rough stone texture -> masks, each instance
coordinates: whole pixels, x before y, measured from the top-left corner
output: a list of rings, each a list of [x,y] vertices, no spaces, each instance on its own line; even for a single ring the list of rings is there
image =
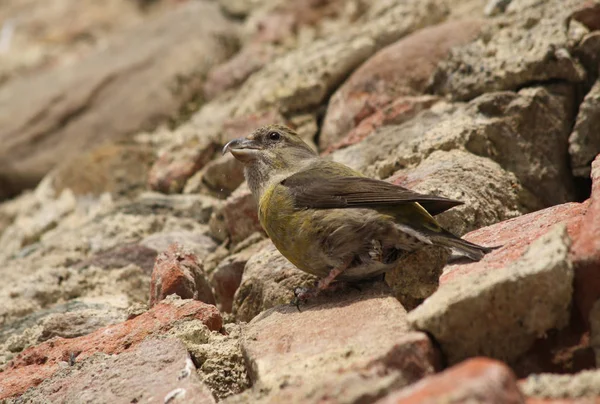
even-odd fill
[[[490,25],[478,40],[452,51],[449,58],[441,64],[432,79],[432,87],[435,93],[448,96],[455,100],[469,100],[487,92],[503,90],[515,90],[531,83],[555,80],[562,80],[576,83],[585,80],[586,72],[576,59],[571,56],[572,49],[570,45],[566,20],[576,7],[582,3],[578,0],[553,0],[549,2],[533,2],[526,0],[512,1],[505,17]]]
[[[244,269],[241,283],[234,296],[233,307],[233,313],[239,321],[249,321],[263,311],[276,306],[290,303],[294,297],[294,288],[302,286],[313,286],[316,278],[298,269],[281,255],[270,240],[266,240],[260,244],[259,251],[248,260]]]
[[[126,351],[137,346],[147,337],[153,334],[166,332],[177,323],[194,320],[202,321],[210,330],[219,330],[222,325],[222,319],[216,307],[198,301],[170,299],[159,304],[149,311],[125,322],[100,329],[89,335],[71,339],[56,338],[34,347],[28,348],[11,361],[0,379],[0,399],[14,396],[22,393],[28,388],[39,384],[60,369],[61,362],[70,361],[74,356],[76,361],[81,361],[91,356],[95,353],[116,354]]]
[[[416,329],[428,331],[439,344],[449,363],[456,363],[470,356],[483,355],[507,361],[514,360],[531,346],[535,339],[551,329],[564,327],[568,322],[572,294],[573,270],[568,254],[570,242],[565,225],[558,225],[534,242],[520,259],[500,270],[475,275],[465,276],[443,285],[420,306],[409,314],[409,320]]]
[[[218,197],[223,198],[228,196],[244,182],[244,175],[243,164],[238,161],[229,153],[210,162],[200,171],[195,174],[187,181],[183,192],[187,194],[194,193],[213,194]]]
[[[153,150],[146,145],[126,144],[107,144],[62,162],[51,175],[53,185],[58,193],[67,188],[77,195],[93,195],[97,196],[105,192],[110,193],[116,197],[134,197],[146,188],[147,173],[155,158]]]
[[[591,371],[585,371],[572,375],[540,374],[535,374],[530,376],[525,380],[520,382],[520,387],[524,394],[529,397],[539,398],[564,399],[593,398],[600,399],[600,371],[595,370]]]
[[[377,404],[418,404],[441,403],[483,403],[514,404],[525,403],[524,398],[518,388],[515,376],[511,370],[504,363],[484,358],[473,358],[465,361],[438,374],[426,378],[400,391],[378,401]]]
[[[208,223],[212,213],[216,209],[222,205],[220,201],[212,197],[205,195],[167,195],[155,192],[143,192],[133,203],[120,205],[117,210],[125,213],[150,215],[155,214],[165,214],[170,216],[190,218],[200,223]]]
[[[580,105],[579,110],[574,129],[569,138],[569,153],[571,157],[571,164],[574,176],[587,177],[590,175],[592,161],[600,152],[600,135],[597,130],[600,125],[600,80],[597,80]]]
[[[380,128],[362,142],[333,153],[331,157],[371,176],[386,178],[398,169],[414,167],[436,150],[465,149],[479,156],[491,158],[506,170],[514,173],[529,195],[533,194],[546,206],[574,200],[574,190],[570,168],[565,157],[571,127],[573,94],[572,89],[564,85],[549,86],[524,88],[517,93],[503,92],[485,94],[467,104],[451,104],[441,103],[420,114],[414,119],[401,125],[393,125]],[[525,206],[532,201],[523,201]]]
[[[393,389],[405,386],[434,371],[436,364],[434,350],[425,334],[408,332],[405,310],[390,294],[384,284],[367,285],[362,291],[350,291],[322,297],[309,304],[300,312],[293,306],[280,306],[264,312],[250,323],[242,335],[242,349],[250,367],[250,374],[254,387],[256,402],[319,402],[333,396],[338,403],[370,402]],[[260,397],[262,391],[266,391],[266,397]]]
[[[174,336],[184,343],[198,369],[198,374],[203,382],[207,385],[219,400],[229,396],[240,393],[250,387],[250,381],[248,377],[239,339],[241,335],[241,327],[237,324],[225,324],[221,332],[212,331],[200,321],[195,320],[175,325],[167,334]]]
[[[574,243],[572,248],[575,273],[575,294],[574,299],[583,319],[587,322],[589,318],[589,313],[596,301],[600,300],[600,155],[598,155],[592,164],[591,172],[592,182],[592,192],[590,197],[589,206],[582,221],[581,228],[578,237],[574,239]]]
[[[256,202],[246,183],[243,183],[240,187],[229,196],[221,208],[213,213],[209,223],[211,234],[215,239],[222,241],[228,239],[234,244],[239,243],[255,232],[259,231],[263,231],[258,218],[258,210]]]
[[[83,269],[94,266],[104,269],[115,269],[124,267],[133,264],[143,269],[146,274],[151,274],[158,253],[156,250],[136,243],[131,243],[121,246],[116,246],[107,250],[94,255],[76,264],[75,269]]]
[[[175,294],[184,299],[192,299],[201,301],[210,304],[215,304],[215,300],[209,284],[205,276],[202,264],[194,254],[187,251],[178,244],[175,243],[157,257],[152,276],[150,287],[150,298],[149,305],[153,306],[171,294]]]
[[[105,141],[122,137],[144,128],[151,127],[178,114],[180,108],[201,90],[202,77],[212,66],[228,57],[234,47],[225,45],[233,40],[232,25],[219,14],[218,6],[205,2],[188,3],[114,39],[111,44],[70,67],[56,69],[28,78],[13,80],[0,88],[0,105],[4,105],[0,119],[2,146],[0,153],[2,181],[12,186],[2,189],[15,192],[34,184],[57,163]]]
[[[198,256],[199,259],[203,259],[216,249],[217,245],[212,238],[195,229],[188,231],[185,230],[155,233],[143,239],[140,244],[160,252],[167,250],[172,244],[176,243],[178,244],[188,251]],[[205,232],[209,229],[205,227]]]
[[[262,244],[254,244],[247,248],[220,261],[214,270],[210,274],[210,283],[214,291],[218,306],[221,311],[228,312],[232,311],[234,296],[241,283],[245,267],[250,258],[260,250]]]
[[[448,10],[433,1],[411,1],[401,2],[392,10],[379,18],[325,39],[316,41],[292,51],[276,59],[251,76],[241,87],[236,97],[238,101],[233,116],[243,116],[274,107],[284,113],[302,110],[318,106],[340,83],[348,74],[376,51],[398,39],[418,29],[441,21]]]
[[[23,402],[50,402],[73,403],[92,402],[96,403],[137,402],[182,402],[198,404],[214,404],[215,401],[210,391],[198,378],[195,367],[182,343],[174,339],[154,339],[142,342],[136,348],[118,355],[112,356],[97,354],[80,363],[79,360],[71,366],[65,366],[50,378],[20,397]]]
[[[320,148],[326,149],[339,140],[368,116],[390,103],[398,97],[421,95],[424,91],[428,80],[440,60],[444,59],[451,47],[470,42],[480,32],[481,20],[463,20],[461,21],[451,21],[417,31],[384,48],[371,57],[355,71],[334,94],[330,101],[319,139]]]

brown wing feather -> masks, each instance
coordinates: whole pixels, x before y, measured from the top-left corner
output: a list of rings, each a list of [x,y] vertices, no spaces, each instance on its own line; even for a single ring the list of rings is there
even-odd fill
[[[282,185],[286,186],[291,192],[294,198],[296,208],[303,208],[328,209],[335,208],[374,208],[407,203],[418,202],[432,215],[436,215],[462,203],[463,202],[437,196],[420,194],[399,186],[384,181],[358,176],[333,176],[329,175],[324,179],[317,170],[309,169],[293,175],[282,181]]]

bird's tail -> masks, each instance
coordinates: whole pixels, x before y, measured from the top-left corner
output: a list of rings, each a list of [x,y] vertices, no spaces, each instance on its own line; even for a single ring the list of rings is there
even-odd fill
[[[433,244],[450,248],[454,252],[466,257],[474,261],[478,261],[482,259],[484,255],[500,247],[501,246],[489,247],[481,246],[460,238],[445,230],[441,230],[443,232],[435,234],[427,234]]]

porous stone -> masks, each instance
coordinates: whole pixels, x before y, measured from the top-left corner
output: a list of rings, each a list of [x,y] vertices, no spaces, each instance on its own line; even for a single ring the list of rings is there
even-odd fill
[[[571,375],[543,374],[535,374],[520,382],[520,387],[524,395],[530,398],[561,399],[587,399],[591,400],[582,402],[597,402],[600,398],[600,371],[596,370],[590,370]]]
[[[558,225],[533,243],[519,260],[499,270],[458,278],[443,285],[420,306],[409,314],[409,321],[416,329],[429,332],[439,344],[449,363],[454,364],[470,356],[483,355],[511,362],[526,351],[536,339],[551,329],[560,329],[568,324],[573,288],[573,270],[569,255],[570,240],[564,225]]]
[[[569,138],[569,151],[573,175],[581,177],[589,177],[591,170],[591,163],[600,152],[600,135],[597,130],[600,125],[600,80],[597,80],[580,105],[574,129]]]

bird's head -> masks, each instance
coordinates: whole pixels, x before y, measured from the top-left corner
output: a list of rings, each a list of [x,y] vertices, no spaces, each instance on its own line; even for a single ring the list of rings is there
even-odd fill
[[[223,149],[223,154],[230,152],[238,160],[244,164],[246,178],[253,193],[258,197],[262,188],[271,180],[286,176],[298,171],[313,159],[318,158],[317,153],[299,137],[297,133],[288,127],[280,125],[268,125],[257,129],[245,138],[235,139],[227,143]]]

